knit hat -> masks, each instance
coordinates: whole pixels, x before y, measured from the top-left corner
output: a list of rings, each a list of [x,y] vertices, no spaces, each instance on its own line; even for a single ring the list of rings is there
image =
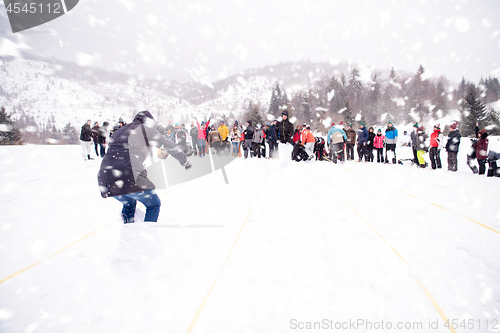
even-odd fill
[[[122,118],[120,117],[118,121],[118,123],[120,123],[124,124],[124,122]],[[89,121],[90,121],[90,120],[89,119]]]
[[[306,128],[309,129],[311,128],[310,125],[306,125]]]
[[[415,127],[418,129],[419,128],[418,123],[416,123],[412,126]]]
[[[360,125],[363,126],[365,126],[363,121],[362,123],[361,121]]]
[[[204,125],[206,123],[203,121],[202,120],[201,125]]]
[[[339,124],[339,125],[343,125],[343,121],[342,120]]]
[[[91,119],[89,119],[85,122],[91,122]],[[120,119],[121,119],[121,118],[120,117]]]
[[[331,125],[332,127],[335,126],[335,123],[332,123]]]
[[[483,129],[478,132],[483,135],[486,134],[486,130],[484,127]]]
[[[391,120],[388,120],[388,124],[393,124]]]
[[[418,128],[419,131],[423,131],[424,130],[423,126],[422,126]]]
[[[288,110],[287,112],[286,110],[282,112],[282,116],[283,115],[288,117]]]
[[[382,132],[380,128],[379,128],[377,132]]]
[[[436,129],[440,130],[440,124],[436,124],[435,123],[434,128],[438,128]]]
[[[221,120],[220,123],[225,124],[223,120]]]
[[[354,125],[351,123],[350,122],[349,127],[352,127]]]
[[[457,127],[458,123],[457,122],[453,123],[451,126],[450,124],[450,129],[453,130],[455,130]]]
[[[238,122],[239,121],[235,120],[235,124],[238,124]]]
[[[247,121],[250,126],[252,125],[252,121],[250,120]]]

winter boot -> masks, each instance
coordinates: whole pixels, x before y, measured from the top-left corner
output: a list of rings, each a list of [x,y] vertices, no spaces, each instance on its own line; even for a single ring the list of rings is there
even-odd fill
[[[90,157],[90,154],[87,154],[88,160],[92,160],[94,159]]]

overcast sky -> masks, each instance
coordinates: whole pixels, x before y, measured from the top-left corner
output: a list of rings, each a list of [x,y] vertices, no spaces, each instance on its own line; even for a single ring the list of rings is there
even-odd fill
[[[481,76],[500,75],[500,0],[449,1],[408,1],[356,0],[340,1],[324,0],[284,1],[262,0],[192,1],[154,0],[150,1],[128,0],[80,0],[79,4],[64,16],[28,31],[12,34],[3,3],[0,12],[0,54],[12,54],[24,50],[74,61],[84,65],[93,65],[151,77],[160,76],[165,79],[183,79],[192,76],[213,75],[293,60],[349,61],[380,69],[398,69],[415,72],[420,63],[435,76],[444,75],[457,83],[464,74],[466,79],[477,82]]]

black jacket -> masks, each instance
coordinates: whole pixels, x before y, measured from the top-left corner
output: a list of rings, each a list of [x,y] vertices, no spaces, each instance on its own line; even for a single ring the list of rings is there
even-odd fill
[[[291,124],[287,117],[287,119],[277,123],[276,129],[277,139],[283,143],[292,143],[293,141],[294,129],[292,122]]]
[[[89,124],[86,123],[82,126],[81,131],[80,140],[83,141],[87,141],[87,142],[91,141],[92,135],[92,130]]]
[[[135,117],[132,123],[123,126],[114,133],[108,148],[108,150],[102,161],[98,177],[98,181],[101,194],[104,198],[133,193],[155,188],[154,184],[147,178],[147,173],[143,163],[150,154],[151,146],[162,147],[182,164],[186,164],[187,158],[178,145],[167,139],[156,130],[153,116],[147,111],[141,111]]]
[[[273,142],[277,141],[276,127],[274,124],[270,126],[268,131],[267,138],[268,142]]]
[[[450,131],[447,142],[445,147],[447,152],[458,152],[461,138],[461,134],[457,128],[456,130]]]
[[[249,126],[244,130],[245,140],[253,140],[254,130],[252,126],[251,125]]]
[[[375,133],[373,132],[369,132],[368,135],[367,143],[367,147],[370,149],[373,149],[374,140],[375,136]]]

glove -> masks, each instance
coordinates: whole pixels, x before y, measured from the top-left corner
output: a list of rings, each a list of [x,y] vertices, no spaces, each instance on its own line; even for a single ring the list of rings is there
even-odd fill
[[[158,158],[162,159],[166,159],[169,155],[169,153],[165,151],[161,150],[160,150],[157,155]]]
[[[192,166],[189,162],[188,160],[182,165],[184,166],[186,170],[190,169]]]

